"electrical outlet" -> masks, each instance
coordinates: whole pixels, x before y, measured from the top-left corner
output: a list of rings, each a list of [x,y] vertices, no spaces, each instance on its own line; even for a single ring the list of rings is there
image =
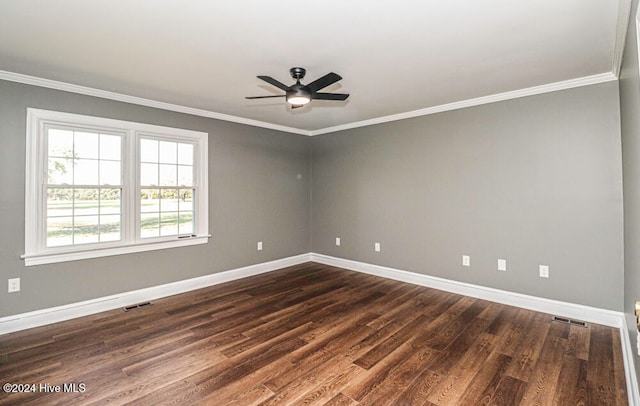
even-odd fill
[[[263,244],[261,241],[257,243],[257,250],[260,251],[263,249]]]
[[[8,279],[8,291],[9,293],[16,292],[20,291],[20,278],[11,278],[13,279]]]
[[[545,265],[540,265],[539,268],[539,276],[542,278],[549,278],[549,266]]]
[[[504,259],[498,259],[497,263],[497,267],[498,271],[506,271],[506,260]]]
[[[470,256],[466,255],[463,255],[462,258],[462,265],[468,267],[470,266]]]
[[[341,239],[340,237],[336,237],[335,241],[335,245],[338,246],[342,245],[341,244]]]
[[[380,243],[376,242],[374,245],[374,249],[376,252],[380,252],[381,251],[381,247]]]

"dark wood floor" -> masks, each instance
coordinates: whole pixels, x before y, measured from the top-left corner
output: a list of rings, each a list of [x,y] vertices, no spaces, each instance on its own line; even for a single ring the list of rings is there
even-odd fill
[[[116,310],[39,328],[0,336],[0,381],[21,384],[76,385],[76,393],[0,393],[0,404],[66,405],[123,404],[285,405],[289,404],[352,405],[627,405],[619,330],[591,323],[587,328],[552,321],[549,315],[313,263],[309,263],[160,300],[150,306],[127,312]]]

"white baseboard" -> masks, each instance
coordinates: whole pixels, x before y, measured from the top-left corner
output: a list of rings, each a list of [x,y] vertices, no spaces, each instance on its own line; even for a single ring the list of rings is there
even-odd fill
[[[634,354],[629,337],[624,313],[527,295],[450,280],[387,267],[350,260],[314,253],[310,253],[311,261],[373,275],[477,298],[541,312],[618,328],[620,332],[629,405],[640,405],[640,393],[633,360]]]
[[[579,320],[620,328],[623,322],[623,313],[576,304],[543,298],[475,285],[412,272],[344,259],[320,254],[312,253],[311,260],[316,262],[405,282],[495,302]]]
[[[251,276],[310,261],[310,253],[295,256],[212,274],[194,278],[109,296],[89,300],[0,318],[0,334],[12,332],[45,325],[115,309],[138,303],[152,300],[226,282]]]
[[[629,335],[628,325],[625,317],[622,318],[623,324],[620,331],[624,365],[625,369],[626,384],[628,395],[629,405],[640,405],[640,392],[638,384],[637,376],[633,360],[636,355],[635,354]]]
[[[127,306],[226,282],[264,273],[310,261],[450,292],[537,311],[619,328],[624,362],[629,405],[640,405],[640,393],[633,361],[634,353],[628,333],[626,320],[623,313],[576,304],[537,297],[475,285],[371,264],[314,253],[308,253],[195,278],[61,306],[0,318],[0,334],[12,332],[45,325]]]

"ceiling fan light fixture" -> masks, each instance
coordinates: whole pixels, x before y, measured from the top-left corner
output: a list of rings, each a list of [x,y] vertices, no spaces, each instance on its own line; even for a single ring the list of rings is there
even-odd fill
[[[287,98],[287,102],[290,104],[295,105],[302,105],[306,104],[310,102],[309,98],[305,96],[295,96]]]
[[[303,86],[299,85],[293,85],[290,89],[286,94],[286,100],[288,104],[295,105],[303,105],[308,103],[311,101],[311,97],[310,92],[306,91]]]

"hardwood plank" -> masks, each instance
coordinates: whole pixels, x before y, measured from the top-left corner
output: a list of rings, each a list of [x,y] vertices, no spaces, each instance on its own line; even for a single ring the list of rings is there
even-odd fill
[[[299,403],[306,405],[322,405],[334,398],[355,379],[365,371],[360,368],[352,364],[341,370],[334,370],[320,381],[316,386],[316,387],[299,398]]]
[[[288,362],[290,363],[278,371],[267,380],[263,382],[263,385],[275,392],[295,380],[301,375],[303,375],[312,370],[316,370],[337,356],[333,353],[324,349],[321,349],[316,352],[311,354],[295,363]]]
[[[402,320],[416,313],[421,314],[424,309],[432,304],[431,300],[437,291],[425,292],[421,287],[417,286],[406,285],[407,289],[397,289],[385,295],[383,299],[378,300],[368,311],[380,314],[377,319],[368,324],[373,329],[379,330],[392,323],[398,320]]]
[[[621,404],[627,402],[628,399],[626,389],[626,379],[624,371],[624,362],[621,343],[620,330],[612,329],[611,332],[611,343],[610,343],[613,353],[613,371],[616,395],[616,404]]]
[[[417,334],[415,341],[417,346],[430,346],[431,342],[433,342],[442,348],[442,341],[439,337],[439,332],[445,330],[450,323],[462,314],[477,301],[477,299],[455,295],[456,301],[441,312],[436,313],[437,317]]]
[[[419,328],[427,324],[427,316],[423,315],[406,325],[391,336],[354,361],[355,364],[365,369],[369,369],[390,354],[401,345],[411,339]]]
[[[409,341],[400,346],[390,354],[364,374],[358,379],[353,381],[349,387],[342,391],[344,394],[357,401],[361,401],[364,397],[368,395],[378,387],[390,376],[395,375],[396,371],[400,367],[413,356],[417,353]],[[429,357],[433,356],[434,349],[423,349],[419,357]]]
[[[219,364],[208,368],[192,375],[187,379],[203,389],[204,393],[212,392],[226,386],[260,368],[280,358],[298,348],[302,347],[306,343],[297,337],[291,337],[271,345],[258,351],[253,351],[249,354],[238,359],[230,359]]]
[[[397,398],[405,391],[416,377],[425,369],[425,365],[432,359],[439,354],[439,351],[426,347],[414,352],[404,361],[390,371],[380,383],[367,393],[365,397],[360,400],[360,405],[386,405],[396,403]]]
[[[357,366],[352,364],[348,358],[341,356],[337,356],[330,362],[324,363],[320,367],[302,374],[281,388],[271,397],[260,404],[260,406],[277,406],[283,404],[310,404],[317,400],[321,403],[328,400],[341,390],[345,384],[354,380],[363,370]]]
[[[273,392],[261,385],[255,387],[248,390],[244,390],[237,393],[232,398],[226,399],[216,396],[214,400],[217,404],[222,404],[228,406],[243,406],[258,405],[273,395]]]
[[[322,405],[327,406],[352,406],[357,404],[357,402],[352,399],[341,393],[339,393],[331,399]]]
[[[587,393],[587,361],[567,354],[563,360],[560,375],[562,378],[558,382],[555,393],[553,404],[558,405],[584,405],[588,404]]]
[[[283,357],[254,371],[242,378],[234,381],[229,385],[214,391],[202,397],[200,404],[218,404],[225,405],[228,403],[235,403],[242,404],[242,400],[258,404],[272,396],[274,392],[258,383],[267,379],[289,364]],[[255,392],[249,398],[245,393],[250,387],[254,387]],[[266,388],[267,392],[261,389]]]
[[[397,399],[397,404],[402,405],[421,405],[432,404],[426,400],[435,387],[440,383],[443,378],[444,377],[428,369],[424,369],[405,390],[400,393]]]
[[[512,356],[513,361],[506,372],[506,374],[513,378],[524,381],[528,381],[532,374],[539,357],[550,328],[550,322],[546,315],[536,315],[528,325],[527,333],[520,341],[520,343],[513,352]]]
[[[388,404],[409,405],[545,405],[550,404],[627,405],[621,338],[618,329],[592,324],[585,328],[551,321],[551,315],[539,313],[315,263],[306,263],[153,301],[153,305],[126,313],[116,310],[0,336],[0,375],[5,382],[26,383],[46,382],[50,384],[84,383],[87,391],[75,393],[0,393],[0,405],[205,404],[254,405],[263,404],[293,405]]]
[[[550,404],[553,400],[567,345],[567,339],[559,338],[557,334],[548,333],[534,372],[530,379],[526,390],[520,405],[545,405]],[[555,323],[550,326],[550,332],[557,330],[563,330],[565,326]]]
[[[468,325],[487,307],[488,302],[477,300],[470,305],[467,309],[457,316],[453,318],[444,326],[440,329],[433,339],[430,339],[426,341],[429,347],[439,350],[443,350],[450,346],[457,336],[463,332]],[[430,329],[428,325],[427,330]]]
[[[477,318],[466,326],[463,332],[445,349],[441,351],[440,355],[433,360],[428,365],[429,369],[441,375],[448,375],[451,370],[466,353],[481,334],[485,332],[490,322],[489,320]]]
[[[587,328],[579,326],[571,325],[570,328],[568,341],[567,346],[567,355],[587,361],[589,359],[590,337],[590,330]]]
[[[513,361],[511,357],[503,354],[497,351],[493,351],[488,357],[484,366],[476,375],[466,388],[459,401],[460,405],[486,405],[490,404],[500,384],[503,379],[508,368]]]
[[[435,404],[458,404],[459,399],[463,396],[468,386],[485,364],[487,359],[495,349],[498,342],[498,337],[486,333],[482,333],[466,353],[458,362],[454,371],[443,379],[430,393],[427,400]]]
[[[502,405],[507,406],[520,404],[522,398],[526,389],[527,383],[518,379],[513,378],[509,376],[504,376],[498,385],[490,401],[490,404],[498,406]]]
[[[507,329],[496,334],[502,338],[499,344],[501,353],[506,355],[513,356],[532,330],[530,328],[534,322],[535,312],[525,309],[519,309],[515,317],[506,320]]]
[[[587,369],[587,393],[590,404],[615,404],[617,396],[616,382],[614,370],[613,357],[613,348],[611,344],[613,340],[612,330],[602,326],[592,324],[590,327],[591,331],[590,344],[589,363]],[[591,359],[598,354],[602,355],[596,359]]]

